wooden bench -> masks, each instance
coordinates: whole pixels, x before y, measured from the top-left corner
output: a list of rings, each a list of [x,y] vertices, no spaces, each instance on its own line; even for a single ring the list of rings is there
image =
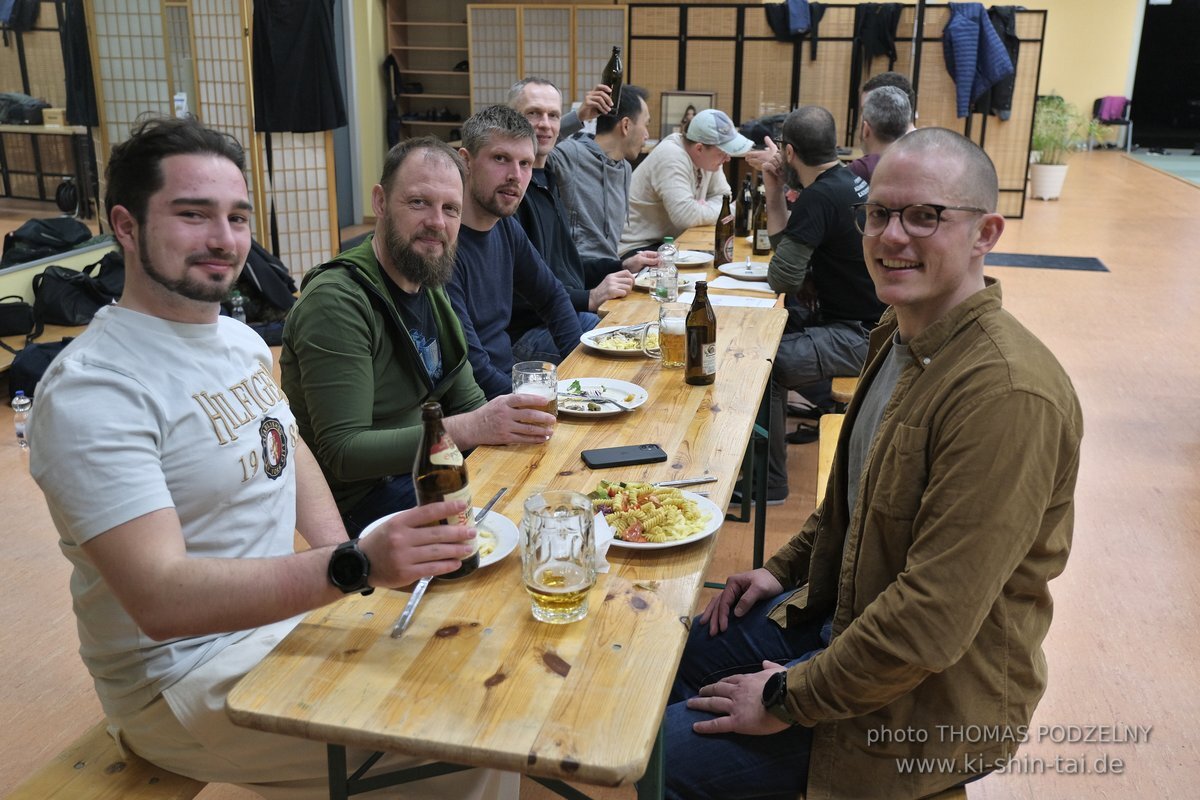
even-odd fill
[[[850,402],[856,389],[859,380],[858,376],[853,376],[849,377],[836,377],[831,380],[831,398],[834,402],[844,406]]]
[[[162,769],[130,753],[128,757],[121,756],[113,739],[106,731],[106,722],[102,721],[87,731],[51,761],[43,766],[8,795],[8,800],[189,800],[199,794],[207,784]]]
[[[816,490],[817,506],[823,501],[840,431],[845,417],[844,413],[823,414],[819,420],[818,461]]]
[[[950,788],[934,795],[928,796],[922,800],[967,800],[967,794],[964,788],[960,787]],[[806,800],[802,794],[797,800]]]

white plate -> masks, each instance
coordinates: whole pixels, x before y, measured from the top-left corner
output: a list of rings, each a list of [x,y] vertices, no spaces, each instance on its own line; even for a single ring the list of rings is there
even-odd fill
[[[702,279],[703,276],[678,274],[678,286],[679,290],[692,289],[696,281]],[[651,280],[651,276],[647,274],[648,270],[644,270],[635,277],[635,288],[644,291],[650,291]]]
[[[717,267],[719,272],[739,280],[754,281],[766,281],[768,264],[763,262],[751,262],[749,272],[745,263],[731,262]]]
[[[680,490],[682,495],[696,503],[701,513],[706,513],[710,516],[702,530],[686,538],[667,542],[627,542],[615,537],[615,530],[611,545],[619,547],[638,550],[650,550],[671,548],[692,543],[708,537],[718,530],[724,521],[724,512],[706,497],[691,492]]]
[[[602,339],[607,335],[621,328],[631,326],[608,326],[595,328],[583,334],[580,338],[581,344],[589,350],[607,355],[621,357],[648,357],[639,347],[627,350],[605,348],[597,343],[597,339]],[[636,340],[640,335],[640,330],[630,332],[630,337]]]
[[[675,263],[678,268],[691,268],[705,266],[711,263],[714,259],[713,254],[702,251],[688,250],[680,250],[677,254]]]
[[[477,523],[477,528],[494,534],[496,541],[495,549],[487,556],[480,559],[479,567],[486,567],[503,559],[514,550],[518,541],[518,528],[508,518],[494,511],[489,511],[481,523]],[[363,530],[358,538],[362,539],[400,512],[396,512],[374,521]],[[470,510],[472,519],[482,509],[475,507]]]
[[[560,395],[558,402],[558,410],[560,414],[587,418],[598,418],[614,416],[626,412],[616,406],[606,403],[598,403],[602,410],[591,411],[581,409],[577,410],[564,407],[565,401],[561,395],[570,393],[569,386],[577,380],[584,391],[599,390],[602,395],[620,403],[630,409],[636,408],[647,402],[648,394],[645,389],[634,383],[608,378],[580,378],[578,379],[563,379],[558,382],[558,391]]]

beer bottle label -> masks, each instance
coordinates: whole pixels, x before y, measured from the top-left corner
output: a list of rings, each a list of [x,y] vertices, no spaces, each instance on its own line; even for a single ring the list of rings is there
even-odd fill
[[[770,249],[770,237],[766,229],[758,229],[756,232],[755,248],[759,250],[766,250]]]
[[[431,449],[430,456],[431,462],[436,465],[461,466],[464,462],[463,456],[452,440],[447,436],[443,436],[439,441],[435,443]]]
[[[716,373],[717,361],[717,344],[715,342],[702,344],[702,366],[704,374],[711,375]]]
[[[733,261],[734,247],[734,237],[730,236],[725,241],[722,247],[726,263]]]
[[[469,484],[456,491],[444,494],[443,501],[449,501],[462,500],[466,502],[466,508],[455,516],[444,519],[447,525],[469,525],[472,517],[471,500],[471,493]],[[478,536],[474,542],[474,547],[478,550]]]

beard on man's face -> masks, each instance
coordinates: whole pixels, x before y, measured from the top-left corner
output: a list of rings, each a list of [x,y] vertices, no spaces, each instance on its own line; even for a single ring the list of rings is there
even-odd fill
[[[469,188],[472,198],[477,205],[493,216],[500,218],[510,217],[515,214],[523,198],[524,193],[519,184],[510,182],[498,187],[489,195],[473,184]],[[500,194],[501,189],[505,190],[507,194]]]
[[[178,277],[172,277],[163,272],[152,258],[149,248],[149,243],[145,228],[141,227],[138,232],[138,259],[145,274],[157,283],[172,293],[193,301],[209,303],[220,302],[228,295],[240,272],[236,269],[223,276],[216,275],[206,279],[191,276],[186,270]],[[197,263],[214,260],[223,261],[233,265],[237,258],[236,253],[230,252],[205,251],[191,254],[184,257],[185,267]]]
[[[802,190],[804,187],[798,173],[789,161],[785,163],[783,179],[786,186],[796,190]]]
[[[444,231],[438,232],[423,228],[413,235],[437,236],[443,244],[442,253],[436,256],[425,256],[415,251],[411,245],[412,238],[405,240],[390,220],[386,223],[385,238],[385,246],[391,263],[406,279],[422,286],[437,287],[444,285],[449,281],[453,271],[456,243],[449,240]]]

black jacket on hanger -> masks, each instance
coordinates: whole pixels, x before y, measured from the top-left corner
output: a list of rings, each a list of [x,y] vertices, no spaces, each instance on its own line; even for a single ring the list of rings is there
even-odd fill
[[[333,30],[333,0],[254,0],[253,68],[255,131],[308,132],[333,129],[346,125],[347,121],[337,64]]]

